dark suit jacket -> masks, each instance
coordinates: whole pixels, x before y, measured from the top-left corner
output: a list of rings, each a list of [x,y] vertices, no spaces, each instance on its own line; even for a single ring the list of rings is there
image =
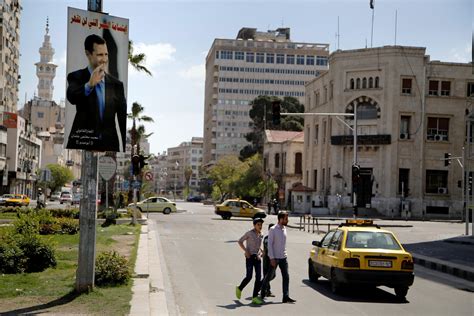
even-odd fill
[[[69,136],[67,144],[67,149],[82,149],[100,151],[124,151],[126,136],[126,128],[127,106],[124,94],[123,83],[117,79],[107,74],[105,76],[105,102],[104,119],[100,120],[99,106],[95,89],[86,97],[84,85],[90,80],[90,71],[86,68],[70,73],[67,78],[68,83],[67,94],[67,98],[70,103],[76,106],[76,113]],[[118,120],[118,126],[120,129],[120,135],[118,134],[115,119],[116,115]],[[119,136],[122,141],[122,148],[119,148]]]

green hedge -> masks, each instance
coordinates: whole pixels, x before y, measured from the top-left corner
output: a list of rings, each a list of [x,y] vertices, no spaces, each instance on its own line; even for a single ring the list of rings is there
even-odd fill
[[[127,260],[124,256],[119,255],[116,251],[109,251],[107,252],[101,253],[97,256],[95,268],[95,284],[98,286],[104,286],[124,284],[128,282],[131,277],[131,272]]]

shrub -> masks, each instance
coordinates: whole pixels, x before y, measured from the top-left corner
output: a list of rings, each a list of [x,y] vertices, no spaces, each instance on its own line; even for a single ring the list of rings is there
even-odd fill
[[[60,233],[63,234],[68,234],[72,235],[77,233],[79,230],[79,220],[71,218],[58,218],[56,219],[56,223],[60,228]]]
[[[119,255],[116,251],[110,251],[99,254],[96,259],[95,272],[95,284],[99,286],[126,284],[131,277],[131,273],[128,264],[127,259],[123,256]]]
[[[43,241],[36,235],[21,235],[13,231],[12,233],[3,235],[0,241],[0,273],[7,273],[40,272],[50,267],[54,267],[57,265],[54,250],[52,246]]]
[[[35,235],[39,233],[40,228],[39,217],[34,214],[33,212],[29,211],[23,211],[18,213],[18,217],[13,223],[16,233],[21,235],[28,236]]]
[[[79,217],[79,209],[74,209],[76,208],[72,209],[51,209],[49,210],[51,213],[53,217],[57,217],[74,218],[78,219]]]

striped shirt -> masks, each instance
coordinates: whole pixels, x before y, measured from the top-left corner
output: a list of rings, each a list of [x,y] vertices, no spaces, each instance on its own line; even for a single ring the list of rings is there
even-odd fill
[[[286,248],[286,237],[287,239],[286,227],[279,224],[277,224],[271,228],[268,234],[268,255],[270,259],[283,259],[287,257]]]
[[[258,255],[259,253],[263,237],[262,233],[258,234],[255,230],[256,229],[252,229],[248,231],[239,239],[239,243],[244,243],[242,242],[246,241],[246,250],[252,255],[256,254]]]

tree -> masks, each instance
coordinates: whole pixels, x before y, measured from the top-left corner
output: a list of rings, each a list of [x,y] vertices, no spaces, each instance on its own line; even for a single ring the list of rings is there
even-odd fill
[[[130,65],[140,72],[144,72],[151,76],[152,76],[152,73],[142,64],[144,63],[146,59],[146,55],[143,53],[135,54],[134,56],[133,52],[134,48],[133,47],[133,43],[130,39],[129,41],[128,50],[128,58]]]
[[[240,152],[240,159],[243,160],[248,158],[257,153],[263,154],[264,129],[274,130],[297,131],[302,131],[304,127],[304,121],[303,117],[297,116],[282,116],[281,123],[278,127],[272,124],[272,102],[279,99],[281,102],[281,112],[298,113],[304,113],[304,107],[296,98],[290,97],[284,97],[283,100],[276,97],[264,96],[259,96],[251,102],[252,109],[249,112],[250,117],[253,121],[252,131],[245,136],[247,141],[251,143],[251,144],[244,147]]]
[[[224,156],[216,162],[216,164],[211,167],[208,172],[208,176],[213,182],[213,186],[219,190],[221,200],[225,197],[230,195],[231,196],[235,194],[235,189],[236,183],[241,176],[246,170],[246,165],[235,156]]]
[[[51,190],[51,192],[54,192],[60,189],[67,183],[73,180],[74,176],[72,172],[68,167],[62,166],[58,164],[49,164],[45,167],[48,168],[51,172],[51,181],[47,183],[47,185]]]

